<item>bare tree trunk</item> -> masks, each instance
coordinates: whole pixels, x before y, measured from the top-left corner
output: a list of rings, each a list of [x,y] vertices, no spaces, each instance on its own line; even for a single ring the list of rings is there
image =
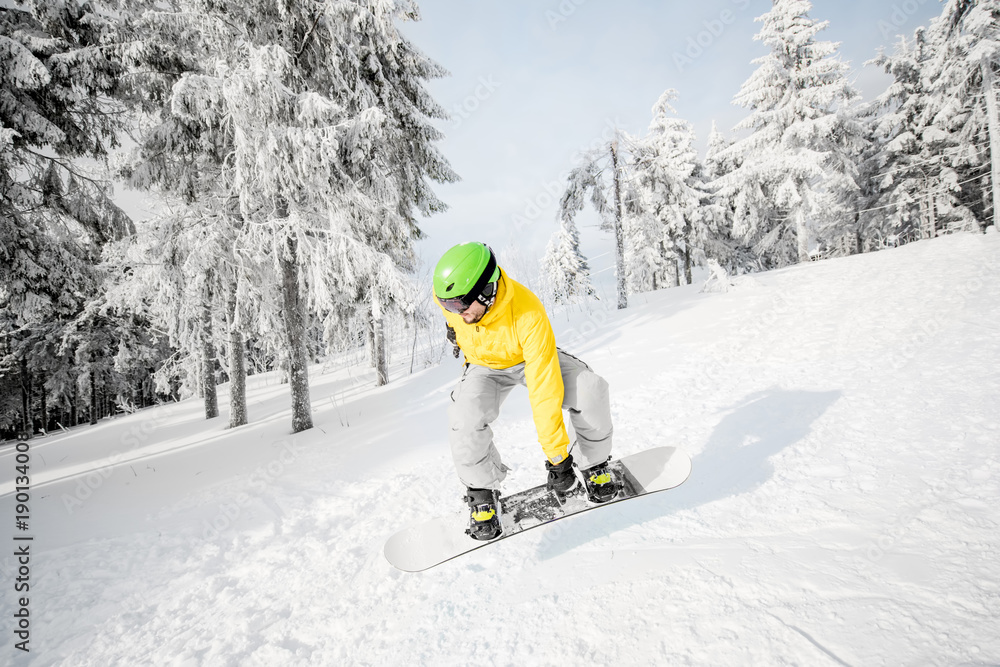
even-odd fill
[[[246,395],[246,370],[244,354],[244,343],[237,315],[236,283],[232,282],[227,298],[227,312],[229,335],[229,348],[228,353],[230,384],[230,420],[229,427],[234,428],[248,423]]]
[[[626,309],[628,304],[625,263],[625,243],[623,223],[621,176],[619,168],[618,142],[617,137],[610,144],[613,171],[615,218],[614,226],[616,247],[616,267],[618,300],[617,309]]]
[[[210,268],[205,274],[205,291],[202,310],[202,371],[204,396],[205,418],[212,419],[219,416],[218,401],[215,378],[215,372],[216,352],[213,337],[213,316],[212,312],[213,290],[212,286],[213,272]]]
[[[930,224],[930,215],[928,211],[928,206],[929,194],[925,197],[919,197],[917,202],[919,213],[919,225],[916,231],[918,239],[930,238],[929,230]],[[929,187],[926,175],[924,177],[924,184],[925,192]]]
[[[44,433],[48,433],[48,416],[47,397],[45,387],[45,378],[44,374],[40,374],[38,379],[39,383],[40,397],[41,429]]]
[[[305,346],[305,337],[303,307],[298,281],[297,246],[295,239],[287,237],[279,259],[282,277],[283,310],[289,366],[288,371],[292,402],[292,428],[295,433],[312,428],[312,423],[307,362]]]
[[[97,393],[97,384],[96,371],[92,368],[90,371],[90,391],[91,395],[90,418],[90,425],[96,425],[98,421],[98,417],[99,401]]]
[[[794,216],[794,220],[797,239],[797,246],[798,262],[810,262],[808,231],[805,222],[805,211],[802,206],[798,206],[795,211]]]
[[[372,288],[370,294],[372,309],[373,353],[374,365],[376,373],[376,386],[385,386],[388,382],[388,370],[387,347],[385,339],[385,324],[378,289]]]
[[[31,379],[28,370],[27,359],[26,356],[20,359],[20,379],[22,398],[22,438],[29,439],[33,436],[33,426],[31,412]]]
[[[415,361],[415,354],[418,338],[418,334],[419,328],[417,325],[416,318],[414,315],[413,322],[413,326],[414,334],[413,341],[411,349],[411,362],[409,374],[412,375],[414,367]]]
[[[928,238],[936,238],[936,213],[935,198],[933,193],[928,192],[928,203],[929,223]]]
[[[685,240],[685,246],[683,254],[684,262],[684,266],[685,284],[690,285],[692,282],[692,265],[690,245]]]
[[[372,369],[376,368],[375,345],[375,337],[374,320],[372,312],[369,309],[365,322],[365,335],[366,351],[368,362]]]
[[[74,379],[72,396],[70,410],[70,426],[78,426],[78,411],[79,389],[76,379]]]

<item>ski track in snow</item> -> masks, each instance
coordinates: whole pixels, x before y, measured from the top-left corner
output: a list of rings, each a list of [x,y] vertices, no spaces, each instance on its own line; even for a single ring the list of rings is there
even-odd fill
[[[461,507],[445,439],[444,408],[458,371],[452,360],[375,391],[362,378],[333,373],[312,378],[317,429],[290,437],[286,388],[251,377],[251,425],[233,432],[201,419],[195,400],[33,442],[32,653],[22,657],[9,640],[0,663],[43,665],[571,664],[582,661],[626,664],[985,665],[1000,664],[1000,564],[997,504],[1000,499],[1000,234],[953,236],[876,254],[831,260],[754,276],[726,294],[700,294],[692,287],[634,297],[628,312],[554,316],[558,337],[612,383],[617,452],[625,455],[657,443],[681,446],[693,457],[693,476],[678,489],[557,522],[416,575],[397,572],[381,556],[385,539],[404,524]],[[523,390],[514,390],[495,426],[497,443],[511,468],[509,491],[540,482],[542,457]],[[0,449],[4,517],[13,516],[11,452]],[[113,452],[141,425],[143,436],[118,457]],[[15,594],[7,587],[2,614],[11,619]]]

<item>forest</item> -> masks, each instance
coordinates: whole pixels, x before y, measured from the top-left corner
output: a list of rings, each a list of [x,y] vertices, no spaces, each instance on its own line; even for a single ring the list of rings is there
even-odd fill
[[[339,354],[374,368],[376,384],[389,382],[389,358],[403,350],[415,364],[418,340],[445,340],[427,289],[415,283],[420,219],[447,208],[433,188],[459,178],[437,146],[448,113],[428,92],[426,83],[447,73],[401,34],[399,24],[421,18],[414,1],[107,0],[5,0],[0,12],[0,438],[22,438],[196,395],[204,398],[206,419],[220,415],[216,386],[230,383],[229,426],[247,424],[246,375],[280,369],[292,397],[292,432],[312,428],[308,367]],[[700,157],[691,125],[670,104],[681,93],[667,89],[655,103],[647,132],[638,137],[619,130],[606,145],[582,155],[565,184],[555,233],[540,265],[549,302],[576,303],[594,299],[587,260],[580,252],[576,216],[593,208],[614,240],[618,308],[628,307],[628,295],[692,283],[695,266],[735,275],[883,249],[955,232],[983,232],[991,225],[998,196],[994,149],[1000,150],[994,78],[1000,63],[1000,2],[948,0],[937,18],[873,60],[893,81],[883,94],[866,103],[850,85],[850,73],[805,0],[774,0],[756,35],[767,51],[734,98],[747,114],[729,136],[715,130]],[[155,216],[134,221],[116,200],[125,187],[157,203]]]

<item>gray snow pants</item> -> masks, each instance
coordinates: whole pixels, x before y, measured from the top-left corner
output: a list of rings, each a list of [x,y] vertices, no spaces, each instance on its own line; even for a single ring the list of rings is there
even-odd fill
[[[464,485],[474,488],[496,488],[506,475],[507,470],[493,441],[493,432],[490,425],[499,415],[500,407],[512,388],[517,385],[526,386],[523,363],[506,369],[499,370],[468,364],[458,385],[451,395],[453,401],[449,408],[450,443],[457,474]],[[608,383],[579,359],[559,350],[558,355],[564,386],[563,409],[568,410],[577,441],[570,448],[578,468],[584,469],[607,460],[612,446],[612,426]]]

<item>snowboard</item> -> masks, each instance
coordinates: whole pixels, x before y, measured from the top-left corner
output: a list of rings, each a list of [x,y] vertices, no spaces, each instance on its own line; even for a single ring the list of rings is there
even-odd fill
[[[405,528],[391,536],[384,546],[384,554],[389,563],[402,571],[415,572],[425,570],[469,552],[491,545],[530,529],[586,511],[602,508],[651,493],[670,489],[680,485],[688,478],[692,466],[690,457],[675,447],[656,447],[612,461],[610,465],[623,485],[617,496],[611,501],[601,504],[590,503],[582,490],[563,499],[558,498],[544,484],[500,498],[502,534],[490,541],[475,540],[466,534],[470,516],[467,509]]]

